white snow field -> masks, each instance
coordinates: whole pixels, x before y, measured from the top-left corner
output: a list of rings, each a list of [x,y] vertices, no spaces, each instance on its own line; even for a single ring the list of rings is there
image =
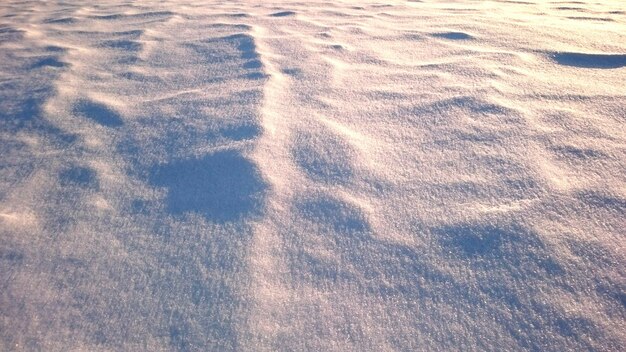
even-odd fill
[[[31,1],[3,0],[0,4],[0,351],[624,351],[626,344],[626,2],[621,0],[425,1]]]

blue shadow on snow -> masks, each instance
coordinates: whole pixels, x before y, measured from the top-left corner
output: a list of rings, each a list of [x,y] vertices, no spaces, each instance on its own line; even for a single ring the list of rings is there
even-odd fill
[[[611,69],[620,68],[626,66],[626,54],[592,54],[582,53],[562,52],[552,53],[552,58],[560,65],[570,66],[582,68]]]
[[[255,214],[261,210],[263,203],[263,192],[266,187],[255,165],[235,151],[223,151],[197,159],[190,159],[178,161],[168,164],[155,166],[150,170],[149,181],[154,186],[164,187],[168,188],[167,208],[172,215],[180,215],[189,212],[195,212],[212,221],[221,222],[236,221],[242,217]]]

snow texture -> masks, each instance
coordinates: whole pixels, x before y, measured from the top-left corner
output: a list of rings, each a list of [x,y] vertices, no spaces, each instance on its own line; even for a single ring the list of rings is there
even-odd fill
[[[596,0],[454,1],[199,1],[29,1],[3,0],[0,4],[0,351],[623,351],[626,338],[626,9],[623,1]]]

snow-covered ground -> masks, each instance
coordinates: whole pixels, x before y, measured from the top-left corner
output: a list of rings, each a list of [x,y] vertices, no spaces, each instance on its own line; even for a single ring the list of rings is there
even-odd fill
[[[1,1],[0,10],[0,351],[623,351],[626,341],[626,2],[620,0],[558,1],[177,1]]]

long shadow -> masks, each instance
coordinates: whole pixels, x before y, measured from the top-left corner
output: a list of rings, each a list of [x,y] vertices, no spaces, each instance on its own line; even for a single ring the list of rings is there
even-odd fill
[[[466,33],[460,32],[443,32],[439,33],[433,33],[432,36],[435,37],[451,40],[467,40],[474,39],[472,36]]]
[[[78,115],[92,120],[103,126],[110,127],[118,127],[123,125],[123,121],[120,116],[120,115],[102,104],[87,100],[79,100],[74,107],[74,113]]]
[[[253,215],[261,209],[263,192],[266,187],[255,165],[235,151],[226,151],[207,156],[200,159],[190,159],[178,161],[169,164],[154,166],[150,171],[149,180],[154,186],[166,187],[168,191],[167,202],[167,210],[174,215],[180,215],[191,212],[200,214],[210,220],[218,222],[234,221],[244,216]]]
[[[269,16],[273,17],[285,17],[292,16],[296,15],[296,12],[292,11],[284,11],[280,12],[274,13]]]
[[[70,168],[63,171],[59,174],[59,182],[61,186],[77,186],[83,188],[98,189],[99,186],[96,172],[90,168],[78,166],[74,166]]]
[[[563,273],[563,269],[546,254],[548,250],[536,234],[517,225],[502,226],[465,224],[459,224],[454,226],[444,226],[431,230],[439,239],[440,243],[458,256],[474,262],[477,267],[488,266],[496,262],[506,265],[517,266],[523,263],[527,268],[531,264],[548,275],[559,275]]]
[[[624,67],[626,66],[626,54],[592,54],[568,52],[559,52],[551,54],[554,61],[561,65],[583,68],[608,69],[614,69]]]

